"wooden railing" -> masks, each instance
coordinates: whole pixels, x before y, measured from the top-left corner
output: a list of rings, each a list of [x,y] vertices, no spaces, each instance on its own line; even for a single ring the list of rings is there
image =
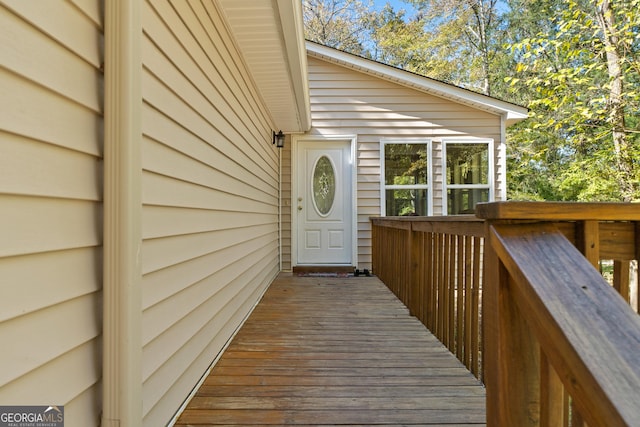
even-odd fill
[[[607,426],[640,425],[640,406],[636,403],[640,388],[640,318],[629,305],[637,307],[637,271],[629,273],[630,261],[640,258],[640,205],[618,204],[522,203],[508,202],[479,205],[476,214],[485,224],[471,218],[373,218],[374,261],[373,270],[405,303],[487,386],[487,424],[491,426]],[[613,287],[599,273],[602,260],[613,260]],[[483,269],[478,261],[484,254]]]
[[[484,222],[472,216],[453,217],[411,217],[373,218],[373,271],[405,304],[413,315],[420,319],[465,365],[478,378],[482,378],[481,353],[482,347],[480,321],[481,298],[482,250],[485,231]]]

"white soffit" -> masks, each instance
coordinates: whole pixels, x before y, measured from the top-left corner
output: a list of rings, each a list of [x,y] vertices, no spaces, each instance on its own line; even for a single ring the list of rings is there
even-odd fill
[[[300,0],[213,0],[219,3],[228,23],[238,47],[257,87],[270,113],[277,131],[292,132],[302,132],[308,130],[311,125],[306,51],[303,33],[303,24]]]
[[[309,56],[327,61],[371,75],[427,93],[498,115],[504,115],[508,126],[528,118],[528,112],[527,108],[436,80],[375,61],[312,42],[307,41],[307,51]]]

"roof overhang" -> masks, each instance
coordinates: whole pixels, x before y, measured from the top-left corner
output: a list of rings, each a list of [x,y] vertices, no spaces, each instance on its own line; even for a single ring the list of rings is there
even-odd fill
[[[311,57],[320,59],[371,75],[439,97],[476,108],[480,110],[505,117],[507,126],[514,124],[527,118],[529,113],[527,108],[456,86],[365,58],[312,42],[306,41],[307,54]]]
[[[253,80],[271,116],[274,128],[289,133],[307,131],[311,125],[307,61],[303,27],[302,8],[300,0],[216,0],[220,6],[236,44],[241,53]]]

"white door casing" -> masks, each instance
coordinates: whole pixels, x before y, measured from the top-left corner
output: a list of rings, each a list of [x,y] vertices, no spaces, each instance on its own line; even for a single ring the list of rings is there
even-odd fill
[[[293,174],[292,199],[292,245],[293,265],[353,265],[357,251],[355,203],[355,167],[354,163],[355,137],[300,137],[295,140],[292,169]]]

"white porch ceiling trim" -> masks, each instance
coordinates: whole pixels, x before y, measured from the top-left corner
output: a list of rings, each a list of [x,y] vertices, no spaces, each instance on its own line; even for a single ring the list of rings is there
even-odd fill
[[[282,130],[286,133],[307,131],[311,125],[311,121],[306,50],[303,32],[303,20],[300,0],[216,0],[221,7],[238,47],[267,108],[270,113],[276,130]]]

